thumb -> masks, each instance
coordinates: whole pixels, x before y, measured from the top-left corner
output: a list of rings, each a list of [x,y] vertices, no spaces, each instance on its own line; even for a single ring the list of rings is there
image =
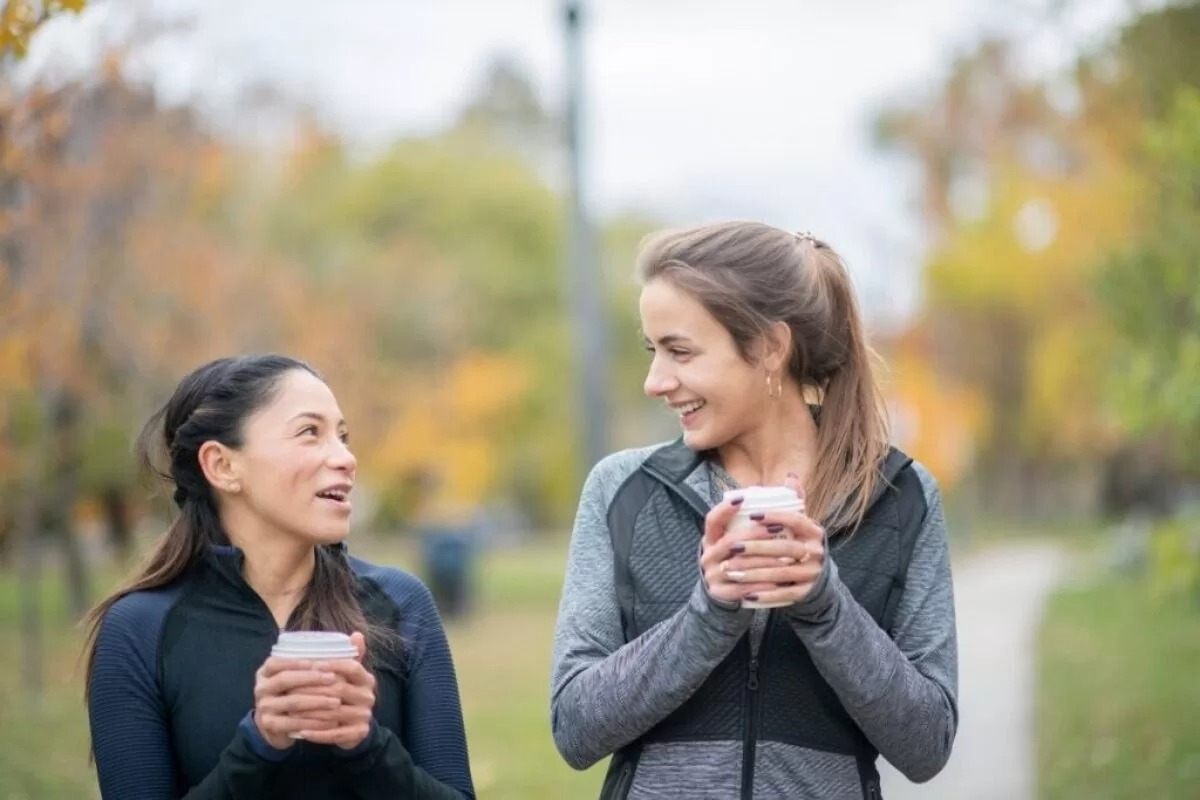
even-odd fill
[[[365,658],[366,652],[366,643],[364,635],[360,632],[355,632],[350,635],[351,642],[358,652],[357,658],[360,662]]]

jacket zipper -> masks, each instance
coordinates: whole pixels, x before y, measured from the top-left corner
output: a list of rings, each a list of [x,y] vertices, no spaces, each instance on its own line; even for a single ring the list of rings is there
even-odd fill
[[[741,796],[742,800],[752,800],[754,789],[756,751],[759,723],[759,709],[761,696],[759,671],[761,665],[759,656],[754,654],[751,642],[747,635],[747,645],[751,650],[746,688],[746,692]],[[767,644],[774,622],[774,611],[769,611],[758,651],[759,655],[765,654]]]

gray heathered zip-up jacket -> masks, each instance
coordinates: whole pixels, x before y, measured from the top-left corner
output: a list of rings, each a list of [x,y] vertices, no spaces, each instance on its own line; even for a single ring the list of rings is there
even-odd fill
[[[615,453],[597,464],[585,483],[573,533],[554,643],[551,705],[554,740],[569,765],[582,770],[640,738],[687,700],[745,635],[760,636],[766,612],[746,611],[708,596],[697,565],[696,586],[684,608],[626,644],[614,585],[612,544],[606,516],[617,489],[659,446]],[[926,781],[945,766],[957,727],[957,648],[948,544],[939,492],[931,475],[914,462],[925,496],[927,510],[912,553],[890,635],[858,604],[838,576],[834,555],[808,599],[785,610],[791,629],[807,649],[817,668],[871,744],[912,781]],[[742,791],[743,741],[742,740],[645,744],[628,797],[643,800],[659,798],[734,798]],[[755,748],[754,798],[861,798],[864,792],[854,757],[764,740]],[[716,503],[709,467],[703,461],[685,481],[702,498]]]

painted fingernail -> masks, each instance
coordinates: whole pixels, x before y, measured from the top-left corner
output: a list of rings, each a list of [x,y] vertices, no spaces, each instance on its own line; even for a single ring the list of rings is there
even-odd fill
[[[749,594],[745,595],[744,599],[755,603],[758,599],[758,594]]]
[[[777,585],[783,588],[792,587],[797,585],[797,582],[784,582]]]
[[[770,533],[776,534],[782,532],[784,529],[784,525],[776,523],[771,523],[773,524],[766,525],[766,530]]]
[[[745,545],[742,543],[734,543],[730,548],[730,552],[734,554],[740,554],[745,552]]]
[[[765,513],[761,512],[756,512],[749,515],[749,519],[755,521],[760,521],[765,519]]]
[[[730,504],[734,506],[738,506],[742,504],[745,500],[745,496],[738,496],[730,500]]]

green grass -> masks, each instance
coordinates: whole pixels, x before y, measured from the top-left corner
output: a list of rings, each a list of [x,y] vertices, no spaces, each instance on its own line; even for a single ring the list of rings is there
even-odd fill
[[[1200,606],[1178,597],[1167,602],[1153,599],[1145,583],[1134,580],[1116,580],[1110,577],[1086,585],[1063,588],[1051,597],[1039,636],[1037,710],[1039,797],[1045,800],[1096,800],[1128,798],[1195,800],[1200,794]]]
[[[565,554],[559,546],[498,551],[487,555],[479,566],[480,584],[476,616],[447,626],[462,692],[473,774],[479,796],[499,800],[537,800],[597,796],[605,764],[583,773],[572,771],[557,754],[550,735],[548,702],[551,643]],[[77,665],[80,637],[63,610],[61,586],[55,576],[48,574],[44,585],[45,697],[39,709],[22,698],[16,575],[0,574],[0,800],[84,800],[97,797],[94,773],[87,761],[87,721],[82,699],[82,668]],[[354,548],[376,562],[412,568],[412,549],[399,545],[365,543]]]

